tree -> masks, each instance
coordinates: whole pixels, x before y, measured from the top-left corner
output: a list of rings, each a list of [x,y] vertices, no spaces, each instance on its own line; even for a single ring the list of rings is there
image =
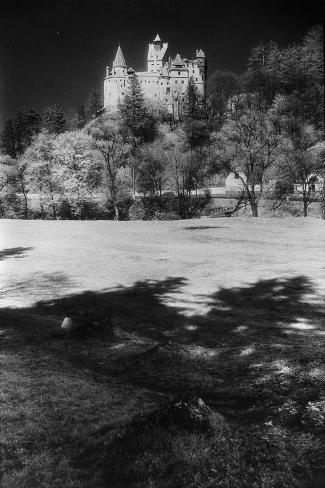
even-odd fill
[[[41,128],[41,116],[37,113],[33,107],[27,106],[17,111],[14,120],[14,124],[16,139],[16,155],[23,154],[25,150],[29,147],[33,140],[34,136],[40,132]]]
[[[60,190],[65,203],[68,204],[73,217],[78,218],[85,218],[88,205],[89,198],[94,197],[96,190],[100,187],[102,180],[102,166],[92,147],[92,137],[83,130],[62,133],[53,140],[53,153],[55,160],[54,172],[56,180],[60,182]]]
[[[29,167],[29,171],[31,183],[31,187],[40,195],[41,208],[43,212],[44,206],[49,208],[53,218],[57,219],[57,196],[60,192],[60,183],[55,177],[55,163],[54,144],[55,136],[47,131],[43,131],[35,136],[33,142],[24,155],[24,160]]]
[[[248,62],[248,67],[244,84],[246,91],[258,95],[261,103],[260,109],[264,106],[264,111],[269,108],[277,95],[284,95],[287,99],[287,106],[292,115],[305,123],[312,123],[318,128],[324,128],[324,68],[323,45],[323,33],[321,27],[317,26],[309,30],[302,42],[280,49],[273,41],[266,45],[261,44],[253,49]]]
[[[300,124],[295,120],[290,127],[290,133],[288,130],[283,146],[284,157],[277,169],[278,178],[288,181],[295,185],[296,192],[301,195],[303,206],[303,214],[306,218],[308,214],[308,208],[315,199],[317,195],[316,186],[319,177],[324,176],[324,160],[313,150],[319,141],[319,134],[313,126],[305,124]]]
[[[14,164],[14,159],[10,156],[8,154],[2,155],[4,154],[0,154],[0,192],[1,192],[13,182],[15,177]]]
[[[258,213],[259,201],[263,193],[269,175],[268,173],[278,160],[281,148],[280,146],[281,138],[278,133],[271,117],[265,115],[257,110],[248,110],[240,115],[230,119],[225,123],[220,132],[215,137],[216,155],[223,167],[236,174],[241,181],[245,191],[245,195],[250,204],[253,216],[258,218]]]
[[[149,193],[149,195],[157,195],[161,196],[164,183],[165,183],[166,159],[164,152],[164,139],[161,137],[155,141],[147,144],[142,147],[140,153],[140,163],[138,168],[137,183],[139,191],[145,194]]]
[[[87,121],[85,108],[83,104],[77,108],[77,128],[80,129],[81,129],[86,125]]]
[[[0,146],[2,151],[6,154],[13,158],[17,157],[17,140],[16,133],[14,125],[14,121],[11,119],[5,120],[4,126],[1,132],[0,139]]]
[[[67,124],[62,108],[54,104],[53,106],[45,108],[44,112],[43,121],[43,125],[44,129],[51,133],[55,134],[59,134],[63,132],[67,129]]]
[[[93,90],[91,90],[88,101],[86,113],[88,121],[90,121],[94,118],[98,117],[103,107],[102,100],[100,95],[97,91]]]
[[[209,119],[216,123],[217,127],[221,127],[226,118],[228,110],[228,101],[235,95],[239,95],[241,86],[239,77],[235,73],[226,71],[217,71],[209,78],[208,85],[207,101],[209,113]]]
[[[156,128],[156,124],[157,120],[152,113],[150,113],[145,104],[144,97],[140,84],[136,75],[134,74],[129,77],[129,85],[123,100],[119,106],[119,111],[121,122],[122,133],[125,140],[131,146],[132,164],[131,164],[133,175],[133,193],[135,196],[135,190],[137,162],[137,149],[141,144],[151,142],[155,139],[157,131]]]
[[[166,133],[163,148],[167,162],[166,173],[166,178],[170,186],[177,194],[179,205],[179,215],[183,218],[190,218],[198,209],[197,202],[198,193],[198,189],[202,187],[209,168],[206,158],[197,157],[198,153],[189,149],[185,132],[180,127],[172,132]],[[208,202],[208,198],[204,196],[199,206],[202,207]]]
[[[18,194],[22,195],[23,201],[23,215],[26,220],[29,215],[28,193],[30,192],[31,183],[29,171],[30,170],[28,158],[25,158],[25,154],[15,159],[13,164],[15,172],[14,181],[14,186],[15,190]]]
[[[118,118],[117,120],[105,114],[92,121],[87,127],[87,132],[92,138],[92,148],[101,155],[104,178],[104,185],[108,194],[112,201],[114,210],[114,220],[119,220],[119,209],[118,205],[119,195],[119,169],[126,165],[127,159],[130,153],[130,145],[126,144],[122,136]]]
[[[128,137],[133,139],[136,144],[153,141],[156,135],[156,120],[152,113],[150,113],[146,106],[143,93],[137,76],[134,74],[129,77],[129,83],[126,94],[119,106],[119,111],[121,116],[122,128]]]

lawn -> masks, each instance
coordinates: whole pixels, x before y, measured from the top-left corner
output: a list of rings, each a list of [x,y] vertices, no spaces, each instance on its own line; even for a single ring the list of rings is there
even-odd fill
[[[49,221],[0,221],[0,263],[1,283],[0,334],[1,430],[0,445],[3,488],[46,487],[146,488],[217,487],[242,488],[325,487],[325,305],[325,222],[311,218],[227,218],[169,222]],[[161,404],[174,398],[200,396],[222,420],[211,434],[149,424],[147,418]],[[78,337],[57,334],[63,318],[84,311],[95,317],[100,314],[114,330],[114,335]]]

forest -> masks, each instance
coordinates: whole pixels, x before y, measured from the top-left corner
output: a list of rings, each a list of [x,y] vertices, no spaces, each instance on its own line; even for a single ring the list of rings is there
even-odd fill
[[[193,79],[189,82],[185,99],[177,108],[178,118],[164,107],[146,103],[136,75],[130,76],[128,92],[115,113],[103,111],[101,98],[95,91],[91,92],[88,102],[67,117],[58,105],[45,107],[42,114],[31,106],[21,107],[2,127],[0,138],[0,218],[39,219],[95,219],[136,220],[191,218],[200,216],[211,200],[210,187],[232,172],[241,181],[242,189],[236,196],[236,202],[228,215],[246,211],[254,217],[259,217],[261,207],[290,209],[286,203],[294,190],[301,215],[307,216],[311,205],[315,203],[319,217],[325,218],[324,70],[322,27],[316,26],[308,31],[300,43],[283,47],[271,42],[254,47],[250,54],[245,72],[240,74],[227,71],[217,71],[209,75],[205,98],[198,97]]]

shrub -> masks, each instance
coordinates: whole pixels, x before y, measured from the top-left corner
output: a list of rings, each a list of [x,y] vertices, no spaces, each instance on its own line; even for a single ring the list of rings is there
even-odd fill
[[[295,424],[298,420],[299,412],[296,402],[290,399],[289,400],[279,407],[278,410],[279,417],[281,422],[287,425],[291,425]]]
[[[131,220],[145,220],[146,218],[146,214],[147,214],[145,206],[142,200],[138,200],[133,203],[133,204],[129,209],[128,216],[130,221]]]
[[[323,401],[308,402],[305,408],[302,418],[302,423],[309,427],[312,431],[321,432],[325,432],[325,400],[321,400]]]

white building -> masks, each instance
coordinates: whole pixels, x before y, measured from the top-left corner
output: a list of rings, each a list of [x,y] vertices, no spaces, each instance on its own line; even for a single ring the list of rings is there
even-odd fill
[[[175,111],[184,99],[189,81],[191,77],[197,87],[198,92],[202,97],[205,93],[207,71],[207,66],[204,52],[201,49],[196,51],[196,55],[195,59],[190,59],[182,58],[178,53],[174,59],[168,56],[168,43],[162,43],[158,33],[153,42],[149,44],[147,58],[147,71],[141,72],[136,72],[131,68],[127,66],[125,59],[120,46],[118,46],[117,52],[112,67],[106,67],[106,76],[104,82],[104,108],[115,110],[125,94],[128,87],[128,80],[129,76],[136,74],[140,83],[146,99],[157,103],[167,107],[169,111]]]

